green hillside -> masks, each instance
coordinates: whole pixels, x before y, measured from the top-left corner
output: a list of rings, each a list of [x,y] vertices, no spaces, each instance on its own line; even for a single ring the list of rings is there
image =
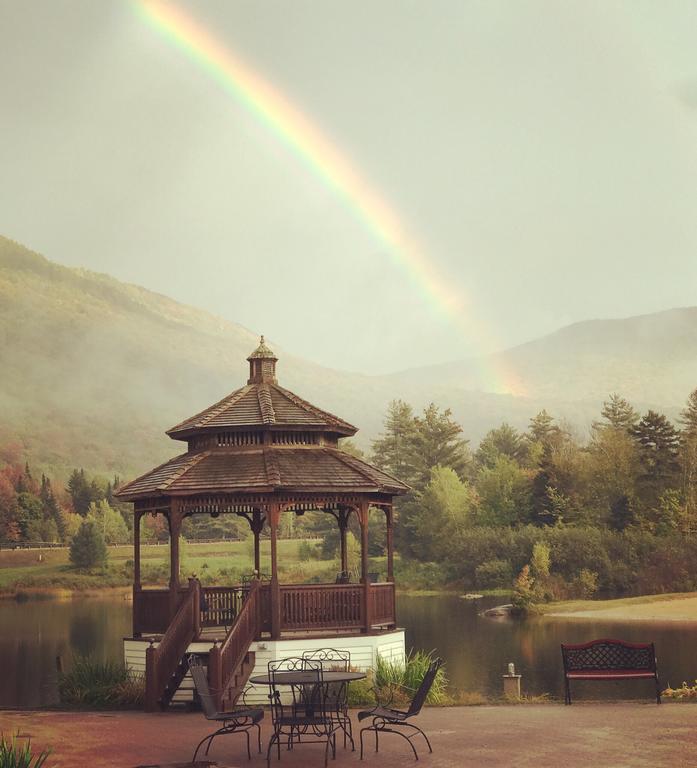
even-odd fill
[[[134,285],[125,284],[105,275],[60,266],[10,240],[0,236],[0,445],[18,442],[31,462],[61,476],[77,465],[101,474],[130,477],[177,453],[182,447],[165,437],[164,430],[222,397],[247,379],[246,357],[258,342],[258,333]],[[451,410],[474,443],[487,431],[505,420],[521,429],[542,407],[584,429],[597,414],[601,401],[614,390],[632,399],[637,407],[655,406],[674,416],[697,381],[697,309],[684,309],[620,321],[584,322],[502,354],[504,364],[524,381],[527,397],[488,393],[477,372],[483,368],[477,360],[412,370],[390,376],[370,376],[328,369],[288,354],[273,342],[273,329],[262,328],[279,357],[280,383],[359,427],[358,443],[366,448],[379,432],[388,401],[399,397],[420,408],[432,401]]]
[[[61,473],[77,464],[104,473],[133,474],[176,453],[181,448],[163,435],[165,429],[241,385],[247,376],[246,357],[258,342],[257,334],[199,310],[193,309],[136,286],[123,284],[108,276],[59,266],[5,238],[0,238],[0,443],[19,442],[33,460]],[[336,379],[332,373],[277,352],[281,355],[280,373],[284,384],[301,389],[304,381]],[[341,391],[341,383],[334,381],[334,390]]]

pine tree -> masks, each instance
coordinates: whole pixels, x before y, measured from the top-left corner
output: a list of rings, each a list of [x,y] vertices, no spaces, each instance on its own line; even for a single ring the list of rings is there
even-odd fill
[[[631,431],[639,449],[641,472],[639,479],[640,492],[637,497],[645,511],[652,510],[651,516],[655,517],[655,509],[663,492],[679,482],[679,457],[680,435],[668,419],[662,414],[649,410]]]
[[[86,521],[81,524],[70,545],[70,561],[77,568],[88,568],[105,565],[107,558],[107,549],[103,538],[96,524],[91,521]]]
[[[682,470],[682,485],[685,502],[685,511],[686,525],[691,531],[697,529],[697,388],[689,394],[686,406],[681,413],[679,420],[683,427],[681,436],[680,455],[680,462]]]
[[[65,523],[60,509],[52,489],[51,483],[48,477],[42,474],[41,481],[40,496],[45,520],[52,520],[55,524],[58,535],[62,541],[65,537]]]
[[[84,517],[88,514],[90,503],[95,500],[95,488],[87,480],[85,475],[84,468],[79,470],[75,469],[71,474],[68,483],[67,491],[70,495],[74,511]]]
[[[530,420],[528,429],[529,437],[532,441],[540,443],[544,446],[548,446],[552,441],[556,437],[560,434],[560,429],[554,422],[553,417],[544,409]]]
[[[409,480],[417,490],[423,489],[430,479],[433,467],[452,468],[460,478],[464,480],[470,457],[467,447],[468,441],[461,437],[462,427],[453,420],[451,410],[446,408],[443,412],[432,402],[423,412],[423,416],[414,417],[414,431],[408,443],[407,463]]]
[[[678,460],[680,437],[678,432],[668,419],[662,414],[649,410],[632,430],[632,435],[637,442],[640,448],[645,475],[654,480],[666,481],[674,478],[678,470]]]
[[[639,414],[628,401],[617,394],[614,393],[610,395],[609,400],[604,401],[601,414],[606,423],[598,422],[594,422],[593,426],[598,429],[609,428],[631,432],[639,419]]]
[[[373,460],[376,465],[401,480],[408,481],[408,459],[409,447],[414,435],[415,429],[413,408],[402,400],[392,400],[388,406],[382,436],[372,442]]]
[[[686,406],[682,411],[679,421],[683,426],[683,435],[692,438],[697,438],[697,388],[689,394]]]
[[[504,422],[500,427],[490,430],[481,441],[476,454],[477,463],[483,467],[492,468],[500,457],[505,457],[517,461],[522,460],[525,454],[525,445],[522,435],[514,428]]]

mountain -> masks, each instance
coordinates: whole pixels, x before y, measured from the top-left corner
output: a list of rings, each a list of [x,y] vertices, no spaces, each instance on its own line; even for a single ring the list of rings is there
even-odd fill
[[[620,319],[585,321],[568,326],[549,335],[489,357],[415,369],[392,375],[395,381],[418,385],[434,379],[447,388],[479,389],[486,386],[481,371],[500,371],[504,377],[509,373],[518,390],[530,398],[547,401],[578,401],[603,399],[610,392],[620,392],[630,400],[667,406],[681,405],[689,392],[697,386],[697,306]]]
[[[63,476],[76,465],[106,475],[133,476],[178,453],[182,447],[165,437],[164,430],[213,403],[247,380],[246,358],[258,342],[258,334],[236,324],[102,274],[60,266],[10,240],[0,237],[0,446],[18,442],[31,462]],[[410,370],[387,376],[371,376],[329,369],[289,354],[268,339],[279,358],[279,383],[359,427],[358,442],[365,448],[378,433],[389,400],[399,397],[420,408],[432,401],[450,408],[474,444],[489,429],[505,420],[521,429],[543,407],[583,429],[596,417],[602,400],[615,390],[634,400],[636,407],[654,406],[674,417],[697,382],[697,309],[689,308],[622,320],[591,321],[567,327],[551,335],[488,358]],[[513,372],[526,396],[491,393],[482,372],[493,368]]]

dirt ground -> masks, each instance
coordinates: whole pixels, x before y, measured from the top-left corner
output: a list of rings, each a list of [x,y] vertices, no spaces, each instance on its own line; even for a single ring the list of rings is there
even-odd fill
[[[662,766],[677,768],[697,766],[697,706],[688,704],[600,703],[576,703],[569,707],[556,704],[540,705],[427,708],[417,721],[430,735],[435,754],[419,747],[421,765],[437,767],[536,768],[640,768]],[[53,752],[45,767],[132,768],[136,766],[189,760],[197,741],[213,730],[200,713],[74,713],[1,711],[0,730],[31,738],[34,747],[52,746]],[[381,737],[379,756],[372,749],[373,741],[366,741],[366,759],[360,764],[359,753],[338,749],[335,766],[362,765],[388,768],[415,763],[406,742],[387,733]],[[242,735],[229,735],[215,741],[209,757],[221,766],[246,766],[262,768],[266,756],[254,754],[248,762]],[[279,766],[311,768],[323,766],[323,747],[309,743],[281,753]],[[270,732],[267,713],[262,734],[265,748]]]

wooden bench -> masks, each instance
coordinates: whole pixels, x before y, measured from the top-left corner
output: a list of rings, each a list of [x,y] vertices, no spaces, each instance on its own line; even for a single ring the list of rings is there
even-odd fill
[[[570,685],[571,680],[601,680],[654,679],[657,705],[661,703],[661,697],[654,643],[632,643],[611,639],[600,639],[582,644],[561,644],[565,684],[565,704],[572,704]]]

